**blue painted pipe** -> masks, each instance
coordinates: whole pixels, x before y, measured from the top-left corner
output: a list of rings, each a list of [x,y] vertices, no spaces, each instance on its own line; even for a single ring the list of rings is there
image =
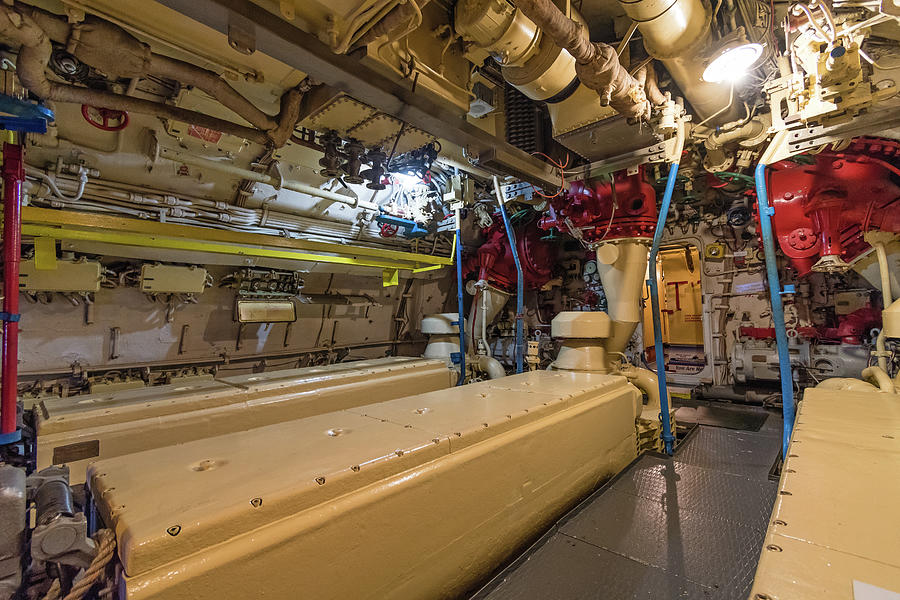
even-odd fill
[[[503,201],[498,197],[499,205],[515,265],[517,274],[517,307],[515,341],[515,351],[516,373],[523,373],[524,346],[524,279],[523,272],[518,254],[515,236]]]
[[[657,258],[665,226],[678,173],[679,163],[673,162],[670,167],[657,223],[649,256],[649,276],[648,283],[650,294],[654,332],[655,352],[660,403],[660,416],[662,424],[662,437],[665,447],[665,452],[671,455],[673,451],[674,436],[671,430],[663,345],[656,265]]]
[[[466,374],[466,364],[465,360],[466,354],[464,305],[463,294],[462,255],[462,239],[459,214],[457,211],[456,228],[456,246],[455,250],[456,258],[457,291],[458,309],[458,327],[460,346],[460,358],[459,363],[460,373],[456,385],[459,386],[465,384]]]
[[[781,286],[776,261],[774,239],[771,218],[775,210],[769,206],[766,181],[766,165],[761,163],[755,169],[755,179],[766,268],[779,363],[782,397],[783,425],[783,456],[786,457],[794,423],[795,411],[793,392],[793,381],[783,307]]]

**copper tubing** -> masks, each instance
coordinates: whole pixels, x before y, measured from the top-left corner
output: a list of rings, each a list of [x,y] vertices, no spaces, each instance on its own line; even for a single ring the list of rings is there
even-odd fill
[[[590,41],[586,28],[569,18],[550,0],[518,0],[515,5],[544,32],[554,43],[568,51],[576,59],[576,73],[585,86],[596,91],[600,94],[603,104],[611,106],[624,116],[637,119],[649,117],[650,106],[642,86],[620,63],[615,48],[606,44]]]

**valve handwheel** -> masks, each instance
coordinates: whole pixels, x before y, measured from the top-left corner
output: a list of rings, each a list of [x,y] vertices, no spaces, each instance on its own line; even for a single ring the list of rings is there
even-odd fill
[[[93,126],[104,131],[116,132],[125,129],[129,123],[129,117],[128,112],[82,104],[81,112],[84,119]]]

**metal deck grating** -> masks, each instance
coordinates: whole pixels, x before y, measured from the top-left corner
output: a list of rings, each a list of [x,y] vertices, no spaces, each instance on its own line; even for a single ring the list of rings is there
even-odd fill
[[[766,479],[780,451],[781,441],[781,433],[751,432],[701,426],[698,431],[678,450],[675,457],[677,461],[721,472],[756,478]]]
[[[694,599],[745,600],[749,592],[778,485],[767,477],[780,448],[780,437],[769,432],[754,433],[701,426],[672,459],[649,455],[642,456],[609,485],[563,518],[552,531],[475,595],[475,599],[501,599]]]

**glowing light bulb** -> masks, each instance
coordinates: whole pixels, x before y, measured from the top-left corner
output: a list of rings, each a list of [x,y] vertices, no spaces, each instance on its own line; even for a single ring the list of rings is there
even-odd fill
[[[763,45],[756,43],[744,43],[739,45],[728,47],[719,53],[705,69],[702,77],[704,81],[715,83],[738,80],[747,73],[760,57],[763,51]]]

